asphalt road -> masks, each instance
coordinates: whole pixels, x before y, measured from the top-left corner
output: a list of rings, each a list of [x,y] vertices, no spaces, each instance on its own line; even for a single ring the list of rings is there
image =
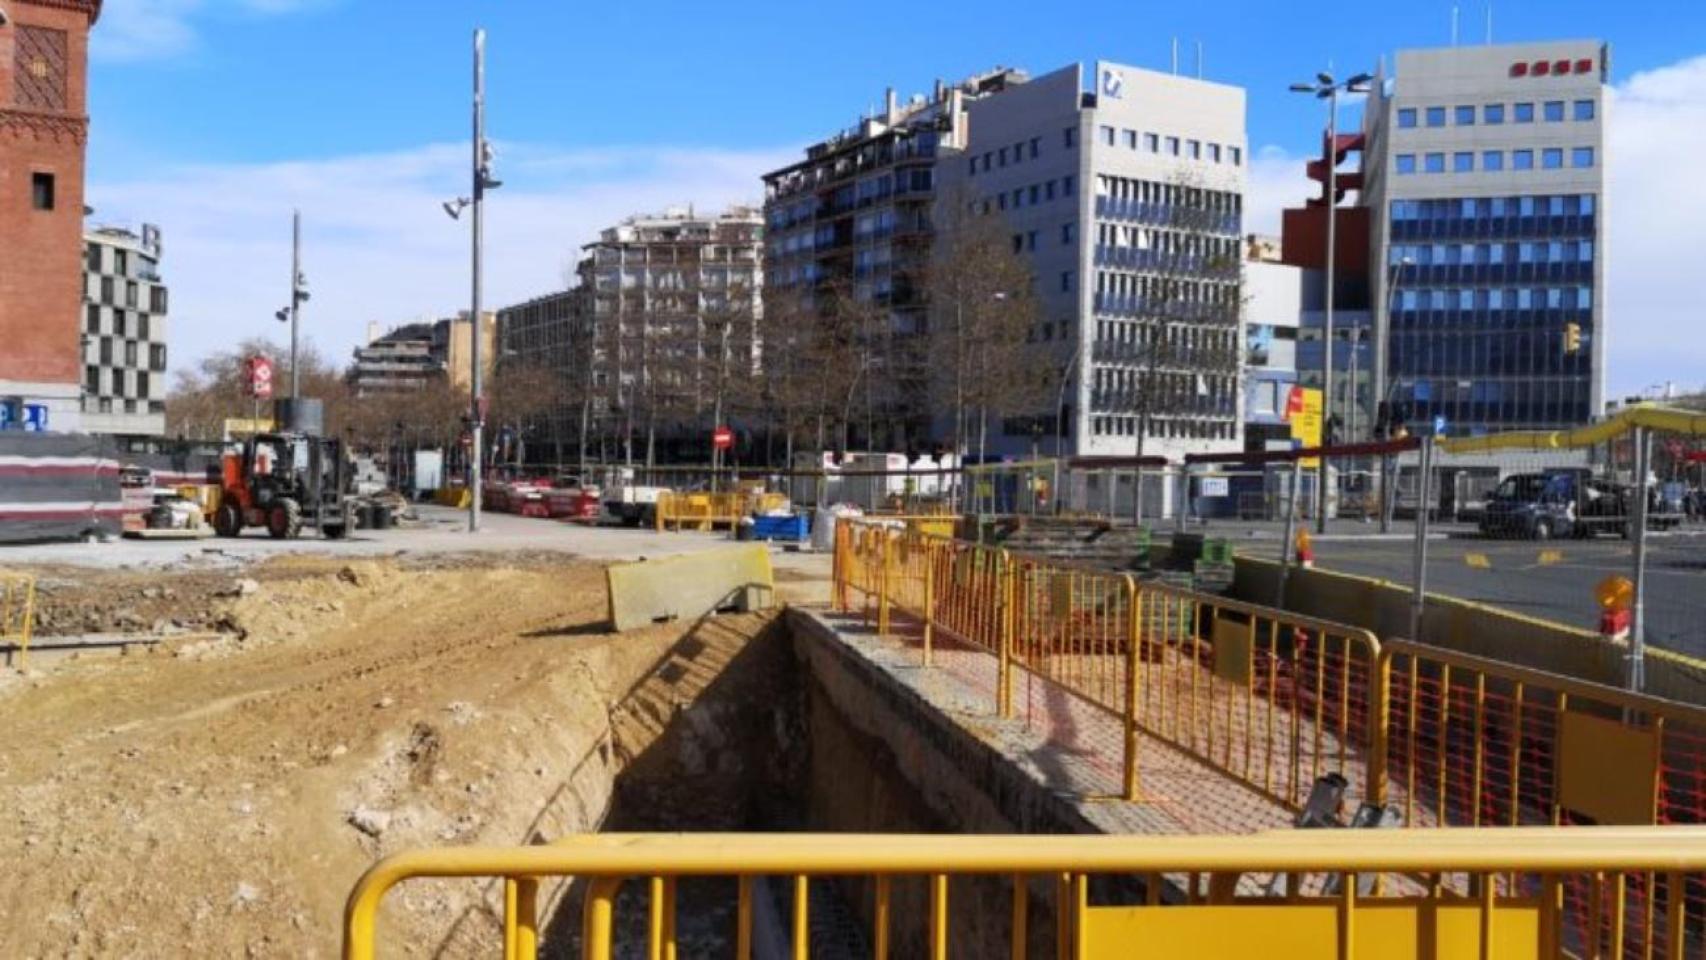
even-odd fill
[[[1445,594],[1579,627],[1596,628],[1599,613],[1593,587],[1613,574],[1632,577],[1632,545],[1620,539],[1528,541],[1486,539],[1458,528],[1428,542],[1427,586],[1430,593]],[[1679,532],[1655,533],[1649,538],[1645,618],[1647,643],[1706,659],[1706,530],[1692,526]],[[1394,524],[1394,536],[1364,537],[1333,532],[1315,541],[1317,567],[1384,579],[1407,585],[1412,582],[1414,546],[1408,523]],[[1242,552],[1275,556],[1278,540],[1240,542]]]

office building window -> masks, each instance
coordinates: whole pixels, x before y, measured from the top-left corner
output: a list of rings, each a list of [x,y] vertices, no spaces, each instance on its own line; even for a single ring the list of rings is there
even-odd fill
[[[1446,109],[1443,107],[1429,107],[1426,111],[1427,127],[1441,127],[1445,126],[1446,120]]]
[[[137,360],[137,345],[135,341],[126,341],[124,345],[123,358],[124,356],[124,364],[128,367],[132,367],[136,366]]]
[[[1125,144],[1127,148],[1135,151],[1138,146],[1138,131],[1128,129],[1123,131]]]
[[[969,163],[969,175],[974,176],[978,173],[978,157],[973,156]]]
[[[1476,107],[1467,105],[1460,105],[1455,108],[1455,124],[1459,126],[1475,125],[1476,113]]]
[[[1502,104],[1487,104],[1483,110],[1483,118],[1485,123],[1489,125],[1502,125],[1505,121],[1505,106]]]
[[[1037,159],[1040,155],[1040,147],[1041,137],[1034,137],[1029,141],[1030,153],[1030,158]]]
[[[1069,245],[1073,243],[1075,238],[1075,223],[1069,222],[1061,225],[1060,233],[1062,245]]]
[[[1038,236],[1038,230],[1029,230],[1026,235],[1026,250],[1033,253],[1036,249]]]
[[[1415,108],[1401,108],[1397,111],[1398,125],[1401,129],[1411,129],[1417,127],[1417,112]]]
[[[997,152],[997,165],[1004,168],[1007,164],[1008,151],[1006,147],[1000,147]]]
[[[1187,156],[1191,159],[1195,160],[1201,158],[1201,142],[1193,139],[1187,141]]]
[[[1432,174],[1443,173],[1445,170],[1445,155],[1442,153],[1429,153],[1425,155],[1425,172]]]
[[[94,394],[100,393],[100,375],[98,366],[88,365],[85,369],[85,389],[87,393]]]
[[[1407,175],[1414,174],[1416,170],[1416,159],[1414,154],[1398,154],[1396,157],[1396,173],[1402,175]]]
[[[1044,193],[1046,201],[1055,199],[1056,181],[1052,179],[1044,183]]]
[[[1534,158],[1533,151],[1528,149],[1513,150],[1511,156],[1513,169],[1519,171],[1532,170],[1534,166]]]
[[[1594,149],[1590,147],[1577,147],[1572,150],[1571,157],[1571,166],[1575,168],[1591,168],[1594,164]]]
[[[1573,105],[1573,118],[1577,121],[1592,121],[1595,117],[1595,102],[1591,100],[1576,100]]]
[[[1071,149],[1075,147],[1076,137],[1076,129],[1070,127],[1063,130],[1063,144],[1065,149]]]
[[[1233,146],[1228,148],[1231,164],[1235,166],[1240,166],[1242,158],[1242,148]]]
[[[1217,164],[1221,162],[1222,154],[1222,147],[1218,144],[1210,143],[1208,146],[1208,155],[1210,161]]]
[[[98,305],[94,304],[88,304],[86,310],[86,332],[93,334],[99,332],[100,309]]]
[[[1498,172],[1504,170],[1504,155],[1502,151],[1493,150],[1482,152],[1482,170],[1489,172]]]
[[[1158,134],[1154,133],[1144,133],[1144,149],[1150,153],[1158,153],[1160,148],[1160,138]]]
[[[1545,148],[1542,152],[1542,168],[1550,170],[1563,168],[1563,152],[1562,148]]]
[[[1166,138],[1166,154],[1173,156],[1179,156],[1181,143],[1180,138],[1175,136],[1170,136]]]
[[[55,176],[50,173],[37,172],[32,174],[31,182],[32,190],[32,204],[34,209],[38,211],[51,211],[55,209]]]
[[[1564,120],[1565,113],[1564,110],[1565,106],[1563,101],[1549,101],[1544,103],[1544,120],[1547,122],[1560,122]]]
[[[1100,134],[1104,143],[1109,146],[1115,146],[1115,136],[1116,138],[1115,127],[1104,125],[1100,127]]]
[[[1532,123],[1534,120],[1534,103],[1516,103],[1513,108],[1514,114],[1514,122],[1519,123]]]
[[[1474,156],[1473,152],[1456,152],[1453,156],[1453,172],[1460,173],[1472,172],[1474,169]]]
[[[1071,292],[1072,288],[1072,270],[1060,271],[1059,278],[1059,288],[1060,292]]]
[[[1074,194],[1075,180],[1073,175],[1068,175],[1062,178],[1062,192],[1064,196],[1070,196]]]

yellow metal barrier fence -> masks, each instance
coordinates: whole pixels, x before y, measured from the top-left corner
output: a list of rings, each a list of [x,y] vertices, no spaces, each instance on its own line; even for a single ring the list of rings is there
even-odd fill
[[[787,503],[785,494],[743,491],[713,493],[664,491],[659,493],[654,512],[656,530],[661,532],[671,528],[708,531],[719,525],[732,527],[743,517],[779,508]]]
[[[879,521],[848,519],[837,527],[834,576],[836,605],[851,612],[857,593],[868,623],[874,611],[878,635],[890,635],[897,612],[920,623],[923,665],[933,666],[939,633],[993,656],[996,713],[1012,717],[1019,674],[1047,681],[1117,718],[1124,732],[1120,745],[1122,796],[1135,801],[1139,791],[1138,731],[1171,744],[1293,810],[1303,805],[1316,778],[1333,771],[1349,782],[1348,799],[1374,802],[1382,796],[1384,760],[1379,643],[1367,630],[1153,583],[1139,583],[1129,575],[911,532]]]
[[[17,649],[19,670],[27,669],[28,651],[35,621],[36,579],[33,575],[0,571],[0,643]]]
[[[737,960],[753,955],[756,883],[777,877],[793,891],[788,931],[792,957],[803,960],[811,954],[810,885],[832,878],[862,886],[874,955],[905,954],[1026,957],[1047,946],[1057,958],[1191,957],[1206,960],[1300,960],[1327,957],[1432,960],[1443,957],[1552,958],[1566,956],[1642,956],[1677,960],[1701,955],[1699,922],[1671,892],[1698,881],[1706,867],[1706,828],[1596,828],[1389,831],[1288,831],[1237,837],[808,835],[804,834],[590,835],[522,848],[458,848],[395,854],[377,863],[357,882],[346,903],[343,937],[344,960],[372,960],[380,905],[390,888],[412,878],[495,877],[503,879],[505,960],[536,960],[540,938],[539,880],[571,876],[583,881],[580,937],[583,958],[605,960],[615,955],[619,890],[630,881],[645,880],[647,956],[677,956],[678,883],[720,878],[711,895],[736,904],[727,937]],[[1582,929],[1565,922],[1559,891],[1572,882],[1616,892],[1637,878],[1650,878],[1660,902],[1651,939],[1636,940],[1622,911],[1604,910]],[[1271,895],[1261,879],[1287,875],[1324,876],[1315,894]],[[984,911],[1005,900],[1005,922],[987,923],[976,942],[964,902]],[[1472,895],[1459,895],[1440,885],[1404,883],[1404,879],[1461,876]],[[1044,910],[1053,915],[1053,927],[1030,922]]]

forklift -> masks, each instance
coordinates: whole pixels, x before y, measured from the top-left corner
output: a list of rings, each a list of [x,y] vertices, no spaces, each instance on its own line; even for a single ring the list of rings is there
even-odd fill
[[[227,451],[222,460],[221,503],[214,516],[214,532],[223,537],[238,537],[247,526],[264,527],[273,539],[294,539],[306,528],[317,530],[324,539],[340,539],[351,529],[353,512],[350,499],[353,471],[341,440],[297,433],[259,433],[246,438],[240,451]]]

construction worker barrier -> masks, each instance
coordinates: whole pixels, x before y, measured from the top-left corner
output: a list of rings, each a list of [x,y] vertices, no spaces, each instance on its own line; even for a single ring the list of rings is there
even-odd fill
[[[16,653],[19,670],[27,669],[28,651],[35,621],[36,580],[34,575],[0,571],[0,643]]]
[[[755,610],[768,608],[774,603],[774,577],[768,548],[760,544],[741,544],[723,548],[654,559],[612,564],[606,568],[609,618],[613,628],[621,632],[664,620],[695,619],[721,609]]]
[[[836,528],[833,598],[842,612],[860,607],[882,636],[891,634],[897,614],[919,624],[923,665],[936,665],[939,638],[989,656],[953,659],[952,669],[993,693],[997,715],[1013,716],[1020,675],[1056,685],[1120,719],[1120,774],[1124,799],[1139,799],[1139,733],[1147,734],[1179,748],[1294,810],[1302,807],[1316,778],[1330,772],[1345,777],[1351,798],[1378,803],[1382,787],[1380,687],[1375,681],[1381,648],[1367,630],[1135,579],[1125,574],[907,531],[898,524],[848,518]]]
[[[813,952],[810,889],[816,883],[858,884],[871,906],[868,941],[880,959],[916,941],[928,957],[1030,955],[1032,943],[1049,943],[1059,958],[1170,957],[1283,960],[1329,957],[1427,958],[1649,957],[1676,960],[1699,955],[1699,922],[1673,894],[1706,872],[1706,829],[1593,827],[1398,831],[1289,831],[1234,837],[762,834],[579,835],[552,844],[512,848],[466,847],[392,854],[359,879],[345,904],[344,960],[373,959],[381,904],[391,887],[420,878],[500,878],[505,960],[536,960],[541,932],[541,881],[574,876],[580,882],[582,956],[594,960],[641,953],[641,942],[618,941],[617,894],[631,882],[646,891],[645,955],[677,957],[678,885],[687,880],[736,902],[727,935],[737,960],[753,956],[757,899],[774,878],[792,906],[784,923],[792,957],[803,960]],[[1615,902],[1616,891],[1647,883],[1659,905],[1645,918],[1607,909],[1578,929],[1560,908],[1560,890],[1573,883],[1589,885]],[[979,944],[954,942],[973,928],[966,915],[996,905],[1001,914]],[[1463,896],[1423,879],[1462,876],[1473,895]],[[1320,881],[1277,894],[1275,879],[1312,876]]]
[[[705,531],[720,526],[732,527],[744,517],[784,507],[788,501],[784,494],[743,491],[714,493],[661,491],[655,506],[655,527],[657,531],[692,529]]]

